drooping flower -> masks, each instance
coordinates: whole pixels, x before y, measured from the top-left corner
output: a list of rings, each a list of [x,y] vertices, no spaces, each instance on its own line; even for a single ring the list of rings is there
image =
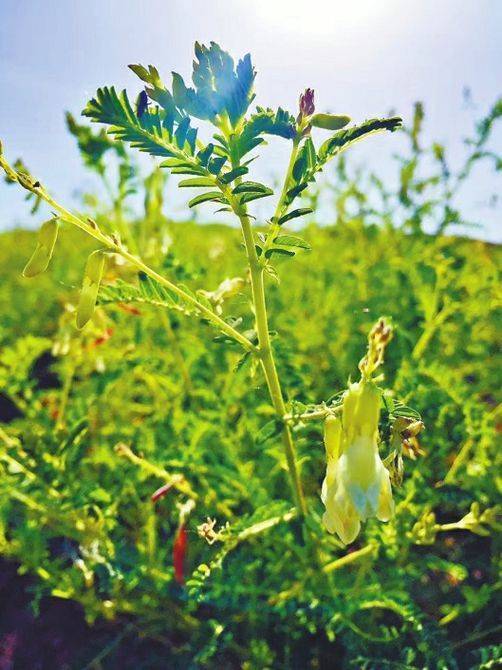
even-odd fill
[[[392,517],[394,510],[389,472],[383,464],[378,451],[378,425],[380,410],[381,393],[372,382],[362,381],[351,385],[344,397],[343,404],[342,419],[332,416],[328,417],[325,426],[325,443],[327,455],[327,470],[322,489],[322,500],[326,508],[323,518],[323,522],[328,532],[337,534],[345,544],[352,543],[360,531],[361,523],[373,515],[382,521],[387,521]]]

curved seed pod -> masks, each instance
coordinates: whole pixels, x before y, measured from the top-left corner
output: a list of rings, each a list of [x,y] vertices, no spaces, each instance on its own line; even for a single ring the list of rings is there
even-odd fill
[[[323,114],[319,113],[311,117],[310,122],[312,126],[319,128],[330,130],[338,130],[345,127],[350,121],[350,117],[343,115],[339,115]]]
[[[93,316],[100,284],[104,269],[106,252],[102,250],[96,250],[90,254],[87,260],[76,318],[76,325],[78,329],[82,329]]]
[[[58,233],[59,223],[58,219],[55,217],[43,223],[39,231],[37,245],[33,254],[27,263],[22,273],[24,277],[31,278],[45,271],[48,266],[52,256]]]

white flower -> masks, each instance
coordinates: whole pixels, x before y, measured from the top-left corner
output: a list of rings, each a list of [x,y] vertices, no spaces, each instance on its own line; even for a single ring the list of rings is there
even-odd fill
[[[336,533],[345,544],[353,542],[360,530],[361,522],[374,515],[381,521],[387,521],[392,517],[394,510],[389,472],[382,463],[378,451],[378,425],[381,393],[373,383],[362,381],[350,386],[344,397],[343,405],[342,420],[332,416],[328,417],[325,426],[325,442],[327,454],[327,468],[326,477],[323,483],[321,497],[326,509],[322,520],[329,533]]]
[[[221,282],[217,289],[214,291],[209,291],[201,290],[198,292],[211,302],[212,302],[218,315],[222,315],[222,306],[224,301],[239,294],[244,288],[246,283],[244,279],[240,277],[235,277],[233,278],[228,278]]]

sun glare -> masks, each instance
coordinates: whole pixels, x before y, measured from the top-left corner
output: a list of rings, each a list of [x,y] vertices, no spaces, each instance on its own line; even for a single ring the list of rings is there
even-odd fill
[[[253,10],[261,20],[265,20],[276,29],[282,29],[286,31],[294,31],[300,35],[321,36],[325,37],[367,22],[383,11],[387,11],[394,0],[386,0],[386,2],[380,3],[373,0],[356,0],[350,3],[339,0],[315,0],[307,4],[302,0],[256,0],[253,4]]]

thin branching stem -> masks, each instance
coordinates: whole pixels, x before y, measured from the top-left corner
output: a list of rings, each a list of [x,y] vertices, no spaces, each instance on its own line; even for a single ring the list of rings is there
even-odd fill
[[[264,286],[263,268],[260,264],[256,252],[251,226],[246,212],[239,214],[250,270],[253,300],[257,332],[259,344],[259,355],[272,403],[278,417],[282,420],[286,411],[284,400],[271,345],[268,323],[268,319]],[[304,516],[307,511],[304,495],[296,460],[295,448],[290,428],[287,423],[283,421],[282,436],[288,469],[296,502],[300,515]]]
[[[256,354],[257,348],[249,340],[194,297],[172,282],[158,273],[147,265],[138,257],[128,251],[115,236],[109,236],[105,234],[90,220],[84,220],[69,211],[52,198],[46,190],[36,182],[32,183],[31,179],[23,175],[18,174],[7,162],[4,157],[0,154],[0,166],[5,172],[9,178],[16,181],[27,190],[44,200],[60,219],[79,228],[95,239],[109,251],[120,255],[139,270],[168,289],[195,308],[201,315],[209,320],[223,332],[243,346],[245,350]]]
[[[334,414],[339,414],[343,410],[341,405],[334,408],[327,407],[302,413],[288,413],[283,416],[284,421],[295,424],[302,422],[317,421],[324,420],[328,416]]]
[[[298,154],[300,139],[299,137],[295,137],[293,141],[291,153],[281,193],[277,203],[275,211],[271,221],[271,225],[264,244],[263,253],[264,254],[270,246],[275,238],[280,228],[279,220],[283,212],[285,201],[294,167]]]
[[[163,468],[151,462],[145,458],[134,453],[130,447],[123,443],[118,443],[115,447],[115,452],[120,456],[125,458],[145,472],[159,478],[164,480],[166,484],[171,486],[193,499],[197,499],[197,495],[188,482],[183,474],[174,474],[170,473]]]
[[[323,568],[323,573],[329,573],[339,569],[345,566],[361,559],[376,552],[378,548],[376,544],[371,543],[356,551],[349,553],[342,557],[325,565]]]
[[[222,189],[241,225],[248,263],[251,281],[253,303],[259,347],[258,353],[273,407],[279,419],[283,422],[282,437],[291,484],[299,515],[305,517],[307,509],[301,481],[296,461],[295,447],[289,425],[283,421],[286,409],[281,386],[276,366],[270,339],[264,283],[264,269],[259,260],[256,250],[252,228],[246,206],[239,203],[228,187]],[[233,170],[239,166],[238,161],[232,161]]]
[[[264,268],[257,255],[252,228],[246,206],[239,202],[228,188],[222,188],[224,194],[240,222],[247,256],[251,281],[253,303],[259,347],[259,356],[273,407],[278,417],[283,423],[282,438],[289,475],[296,505],[300,516],[304,517],[307,512],[307,508],[301,480],[296,460],[296,451],[290,427],[284,419],[286,408],[272,348],[270,338],[264,282]],[[296,139],[293,144],[293,149],[282,192],[275,212],[280,212],[284,199],[287,193],[287,188],[295,160],[298,144]],[[232,169],[239,167],[239,162],[232,159]]]

